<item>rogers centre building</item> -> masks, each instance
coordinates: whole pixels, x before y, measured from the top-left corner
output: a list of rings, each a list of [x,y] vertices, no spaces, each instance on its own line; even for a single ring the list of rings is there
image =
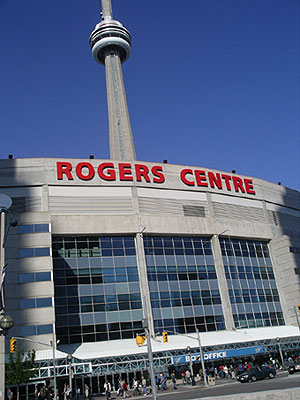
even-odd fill
[[[299,350],[298,305],[300,301],[300,197],[299,192],[261,179],[200,167],[153,163],[136,161],[131,138],[127,139],[124,127],[118,147],[114,142],[113,121],[110,121],[111,154],[120,156],[109,160],[83,159],[59,159],[41,158],[0,160],[0,193],[9,195],[13,201],[10,212],[18,221],[18,228],[11,228],[5,246],[5,255],[8,266],[5,283],[7,312],[13,316],[15,324],[8,335],[29,339],[35,342],[18,339],[18,348],[25,350],[36,349],[39,366],[36,379],[46,379],[53,375],[52,349],[40,343],[50,344],[54,336],[58,342],[56,353],[56,374],[67,379],[69,362],[66,355],[72,355],[73,388],[88,382],[94,394],[102,390],[104,377],[124,377],[128,380],[147,369],[148,361],[146,346],[137,347],[135,337],[143,332],[142,319],[148,315],[156,373],[185,364],[188,360],[186,347],[190,346],[194,355],[199,353],[196,329],[200,332],[205,361],[232,362],[232,357],[253,357],[257,354],[274,354],[280,348],[284,357]],[[91,35],[91,46],[99,52],[107,51],[105,62],[107,70],[114,72],[113,61],[126,59],[122,52],[126,46],[119,42],[102,45],[102,30],[126,29],[112,18],[109,2],[103,0],[103,20]],[[162,331],[169,331],[168,343],[163,343]],[[129,155],[126,145],[133,150],[133,155]],[[114,114],[109,103],[110,117]]]

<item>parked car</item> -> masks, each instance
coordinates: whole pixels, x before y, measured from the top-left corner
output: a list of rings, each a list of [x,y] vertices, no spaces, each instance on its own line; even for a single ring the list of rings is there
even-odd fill
[[[300,364],[293,364],[295,365],[290,365],[288,369],[289,373],[289,374],[293,374],[297,372],[300,372]]]
[[[274,367],[268,366],[262,366],[261,368],[259,367],[254,367],[252,368],[248,371],[241,374],[237,376],[237,380],[241,382],[241,383],[248,382],[252,381],[253,382],[267,378],[267,377],[271,379],[275,377],[276,373],[276,369]]]

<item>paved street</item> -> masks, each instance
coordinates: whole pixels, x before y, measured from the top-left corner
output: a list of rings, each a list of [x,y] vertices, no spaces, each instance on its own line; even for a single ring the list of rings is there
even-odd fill
[[[300,374],[289,375],[285,372],[281,372],[272,380],[267,379],[253,383],[245,383],[243,384],[235,381],[227,380],[217,380],[216,385],[211,387],[205,388],[204,385],[197,383],[197,385],[193,387],[190,385],[179,385],[178,390],[174,390],[170,387],[169,391],[158,392],[158,397],[162,400],[188,400],[197,399],[205,397],[211,397],[243,393],[250,393],[262,391],[280,390],[297,387],[300,387]],[[141,395],[137,397],[131,397],[131,399],[152,399],[151,394],[145,397]],[[115,394],[113,394],[112,398],[116,398]],[[101,400],[103,397],[99,397]]]

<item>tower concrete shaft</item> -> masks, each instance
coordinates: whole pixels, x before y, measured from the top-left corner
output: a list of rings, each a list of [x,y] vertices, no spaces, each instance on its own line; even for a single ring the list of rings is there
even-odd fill
[[[111,159],[132,161],[136,160],[136,156],[133,139],[124,84],[121,64],[129,58],[131,47],[131,39],[129,31],[119,22],[112,18],[112,13],[111,0],[101,0],[102,4],[102,20],[95,28],[90,37],[90,42],[93,55],[96,61],[105,65],[106,73],[107,97],[108,106],[109,124],[110,156]]]
[[[136,160],[136,155],[134,146],[129,114],[127,103],[120,58],[117,54],[110,54],[105,57],[106,79],[109,122],[110,157],[111,159],[130,160]]]

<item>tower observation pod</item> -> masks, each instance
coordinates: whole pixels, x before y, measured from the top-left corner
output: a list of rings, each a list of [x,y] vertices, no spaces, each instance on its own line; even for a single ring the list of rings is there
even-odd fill
[[[107,99],[108,105],[109,127],[110,153],[110,158],[117,160],[126,160],[131,161],[136,160],[136,155],[134,145],[127,103],[121,64],[129,58],[131,50],[131,37],[129,32],[120,22],[113,19],[112,13],[111,0],[101,0],[102,6],[102,21],[97,24],[89,38],[93,56],[97,62],[105,65],[106,73]]]

